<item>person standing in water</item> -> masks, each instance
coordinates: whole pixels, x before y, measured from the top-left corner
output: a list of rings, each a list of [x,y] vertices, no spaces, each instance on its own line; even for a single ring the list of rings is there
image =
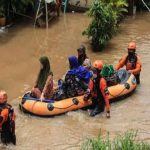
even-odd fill
[[[41,100],[41,101],[45,99],[49,99],[53,94],[53,73],[52,73],[49,60],[47,56],[43,56],[39,59],[40,63],[40,70],[38,74],[37,79],[31,91],[31,96],[33,97],[40,98]]]
[[[140,84],[140,80],[141,64],[140,57],[135,53],[136,51],[136,43],[134,42],[130,42],[128,45],[128,54],[126,54],[124,55],[116,66],[115,69],[118,70],[124,66],[125,66],[127,71],[130,73],[131,73],[135,76],[137,84]]]
[[[15,145],[16,145],[16,141],[15,128],[15,118],[16,116],[14,110],[11,105],[7,103],[7,99],[8,97],[6,91],[1,90],[0,93],[0,129],[1,139],[2,143],[6,145],[10,143],[14,144]]]
[[[110,107],[108,94],[106,89],[107,89],[108,85],[107,87],[107,82],[106,80],[101,74],[103,67],[103,62],[100,60],[96,60],[93,64],[94,69],[95,67],[95,72],[93,72],[94,74],[93,73],[93,78],[90,82],[89,87],[90,85],[91,96],[93,101],[93,105],[95,106],[93,110],[90,112],[90,116],[92,116],[92,117],[100,113],[101,112],[106,111],[106,117],[109,118],[110,118]]]

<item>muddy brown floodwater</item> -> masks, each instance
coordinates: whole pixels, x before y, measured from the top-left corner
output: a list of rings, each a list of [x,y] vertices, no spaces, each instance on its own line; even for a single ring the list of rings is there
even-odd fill
[[[17,146],[12,146],[4,147],[1,145],[0,149],[25,150],[75,150],[80,149],[81,144],[86,137],[90,137],[97,136],[101,130],[103,134],[109,132],[111,137],[114,137],[117,133],[122,133],[129,129],[135,129],[139,130],[139,135],[140,139],[150,142],[150,82],[150,71],[149,67],[150,61],[150,13],[144,13],[136,14],[136,16],[126,18],[120,26],[120,29],[118,33],[108,44],[104,51],[100,52],[92,52],[88,38],[81,35],[82,32],[91,20],[86,15],[75,13],[73,14],[68,14],[64,17],[62,13],[58,20],[54,20],[49,26],[48,30],[38,28],[34,29],[33,27],[33,23],[23,23],[16,25],[9,29],[7,33],[0,34],[0,89],[3,89],[7,91],[9,96],[9,100],[15,109],[17,115],[16,124]],[[51,65],[54,75],[55,80],[60,79],[68,67],[67,57],[70,55],[77,55],[76,49],[78,48],[81,43],[85,44],[87,48],[87,53],[91,60],[99,59],[103,59],[105,63],[115,65],[121,57],[127,50],[127,45],[130,40],[135,40],[137,44],[137,53],[141,56],[142,62],[141,84],[137,88],[135,92],[129,97],[122,101],[111,104],[111,118],[106,120],[104,112],[93,118],[88,116],[87,112],[81,110],[67,113],[67,114],[51,118],[43,118],[27,115],[19,111],[18,105],[20,101],[19,97],[26,91],[30,90],[35,80],[39,67],[39,57],[46,54],[50,59]]]

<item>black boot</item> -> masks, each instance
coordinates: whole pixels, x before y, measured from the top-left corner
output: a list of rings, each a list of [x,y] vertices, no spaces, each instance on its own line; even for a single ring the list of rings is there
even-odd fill
[[[94,117],[96,115],[104,111],[104,105],[98,101],[94,108],[95,109],[92,109],[91,113],[90,111],[90,116]]]
[[[137,84],[140,84],[140,74],[136,75],[135,76]]]

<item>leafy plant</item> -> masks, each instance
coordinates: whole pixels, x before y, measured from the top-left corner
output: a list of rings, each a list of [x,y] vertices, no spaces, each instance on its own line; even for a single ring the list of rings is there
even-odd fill
[[[84,32],[83,30],[83,35],[87,35],[89,39],[91,36],[92,40],[92,45],[95,51],[96,50],[101,50],[112,37],[113,35],[116,31],[117,18],[116,13],[114,13],[113,9],[111,4],[108,4],[104,3],[100,0],[95,0],[92,5],[88,12],[88,16],[92,17],[93,18],[91,23],[90,23],[88,27]]]
[[[115,139],[111,141],[108,136],[104,139],[101,134],[96,138],[90,138],[85,141],[82,145],[81,149],[84,150],[148,150],[150,149],[150,145],[146,143],[142,142],[144,141],[139,141],[135,140],[137,139],[137,131],[131,130],[126,132],[122,135],[118,135]]]
[[[126,0],[102,0],[103,3],[110,4],[111,5],[113,10],[117,17],[118,22],[121,18],[122,18],[124,13],[128,12],[127,8],[128,4]]]
[[[9,3],[11,8],[12,8],[13,12],[18,12],[25,13],[28,6],[31,5],[33,6],[34,2],[33,0],[7,0],[8,2],[6,3]]]
[[[17,12],[22,13],[26,13],[26,11],[29,5],[30,5],[34,6],[33,5],[34,0],[0,0],[0,14],[4,13],[2,14],[6,16],[6,17],[10,17],[10,15],[12,15],[13,12],[15,14]]]

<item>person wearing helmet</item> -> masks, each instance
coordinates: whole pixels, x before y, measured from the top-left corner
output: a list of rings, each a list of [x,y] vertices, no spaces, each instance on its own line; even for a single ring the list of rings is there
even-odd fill
[[[7,103],[7,93],[5,91],[1,90],[0,93],[0,127],[1,139],[2,143],[6,145],[10,143],[14,144],[15,145],[16,145],[16,141],[15,128],[15,114],[13,109],[11,105]]]
[[[88,58],[86,53],[86,49],[84,45],[82,45],[77,49],[78,55],[78,64],[82,66],[87,62],[91,63],[89,58]],[[86,61],[86,62],[85,63],[85,61]]]
[[[109,118],[110,116],[110,107],[109,103],[108,94],[106,92],[107,87],[107,83],[104,77],[101,76],[101,71],[103,68],[103,62],[101,60],[97,60],[93,63],[93,67],[95,68],[95,71],[93,71],[93,78],[94,79],[90,80],[90,89],[93,102],[94,106],[95,105],[94,109],[90,112],[90,116],[95,116],[95,115],[100,113],[101,112],[106,111],[106,117]]]
[[[140,84],[140,79],[141,65],[141,61],[139,56],[135,53],[136,51],[136,43],[134,42],[130,42],[128,45],[128,54],[126,54],[124,55],[116,66],[115,69],[118,70],[124,66],[125,66],[127,71],[130,73],[134,74],[135,78],[136,78],[137,84]]]

